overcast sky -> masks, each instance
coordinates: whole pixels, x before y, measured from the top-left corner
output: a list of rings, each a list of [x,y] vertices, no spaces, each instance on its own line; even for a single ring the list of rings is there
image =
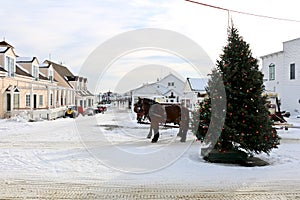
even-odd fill
[[[194,41],[202,47],[214,63],[222,52],[222,48],[226,43],[226,31],[228,24],[228,12],[199,5],[182,0],[84,0],[66,0],[62,1],[56,0],[0,0],[0,39],[4,39],[15,47],[16,53],[21,56],[36,56],[41,62],[50,57],[53,61],[62,62],[76,75],[80,72],[82,65],[90,54],[100,45],[111,38],[125,32],[143,28],[155,28],[171,30],[184,35]],[[245,15],[231,12],[230,16],[241,34],[250,45],[254,56],[258,58],[263,55],[282,50],[282,42],[300,37],[300,23]],[[145,78],[135,83],[131,77],[131,82],[138,86],[143,82],[149,82],[161,78],[174,68],[183,78],[200,76],[188,68],[188,63],[171,55],[157,51],[147,54],[143,52],[138,55],[132,54],[118,60],[111,67],[115,67],[119,63],[119,67],[123,64],[140,67],[150,66],[153,61],[153,71],[146,73]],[[200,2],[235,10],[273,17],[300,20],[300,14],[297,1],[291,0],[197,0]],[[125,66],[119,69],[126,73],[119,73],[119,77],[110,77],[103,75],[101,86],[96,90],[114,90],[117,82],[125,76],[130,77],[126,72],[140,72],[141,70],[129,69]],[[88,80],[100,78],[90,76]],[[187,67],[176,68],[180,65]],[[140,60],[147,60],[147,62],[140,62]],[[136,55],[138,62],[134,59]],[[162,65],[167,67],[156,67]]]

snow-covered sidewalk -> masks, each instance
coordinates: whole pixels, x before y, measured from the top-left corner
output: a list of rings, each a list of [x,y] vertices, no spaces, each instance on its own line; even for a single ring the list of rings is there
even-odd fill
[[[76,119],[59,119],[51,121],[27,122],[18,119],[0,120],[0,173],[1,187],[7,185],[7,187],[18,183],[31,182],[35,184],[48,182],[73,184],[104,185],[130,186],[135,188],[146,187],[162,187],[170,186],[170,188],[198,188],[200,192],[205,190],[220,191],[256,191],[263,187],[267,190],[274,188],[282,188],[281,192],[294,190],[293,188],[282,186],[280,184],[300,186],[300,129],[294,127],[287,130],[277,130],[282,138],[280,147],[272,151],[270,155],[259,155],[259,157],[269,162],[269,166],[248,168],[234,165],[214,164],[206,162],[199,157],[201,144],[195,140],[193,133],[188,133],[187,143],[181,143],[176,136],[178,130],[174,128],[161,128],[161,138],[157,144],[152,144],[146,137],[149,130],[149,125],[139,125],[134,121],[135,116],[125,109],[118,110],[111,108],[107,113],[84,117],[80,116]],[[296,126],[300,126],[300,119],[292,118],[287,120]],[[295,188],[295,194],[299,194],[299,189]]]

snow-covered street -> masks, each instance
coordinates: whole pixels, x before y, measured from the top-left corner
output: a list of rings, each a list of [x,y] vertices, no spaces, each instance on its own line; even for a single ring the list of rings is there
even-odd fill
[[[267,198],[276,199],[292,199],[296,197],[300,198],[300,128],[289,128],[289,130],[278,130],[282,139],[279,148],[272,151],[270,155],[257,155],[261,158],[269,162],[270,166],[258,167],[243,167],[234,165],[214,164],[206,162],[199,157],[200,144],[189,131],[187,142],[182,144],[176,136],[178,130],[174,128],[160,128],[161,138],[157,144],[153,144],[146,137],[149,130],[149,125],[136,123],[135,116],[125,109],[110,108],[107,113],[93,116],[80,116],[76,119],[59,119],[51,121],[25,122],[20,118],[0,120],[0,198],[11,199],[26,197],[30,199],[35,197],[49,199],[112,198],[131,199],[136,198],[157,199],[192,198],[199,199],[242,198],[248,195],[253,199],[262,199]],[[296,126],[300,125],[300,119],[290,117],[289,122]]]

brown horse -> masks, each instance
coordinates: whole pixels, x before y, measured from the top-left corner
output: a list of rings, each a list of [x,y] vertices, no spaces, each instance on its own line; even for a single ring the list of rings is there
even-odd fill
[[[139,123],[142,119],[142,115],[150,121],[150,130],[147,138],[151,139],[152,135],[152,129],[154,133],[154,137],[152,139],[153,143],[158,141],[159,135],[159,123],[172,123],[179,125],[179,132],[177,136],[181,136],[181,142],[185,142],[187,133],[189,126],[189,110],[183,106],[175,105],[174,104],[168,105],[163,105],[158,103],[153,100],[145,98],[139,98],[138,102],[134,104],[134,110],[137,114],[137,119]]]
[[[138,122],[139,123],[146,119],[146,116],[144,110],[142,108],[142,99],[139,98],[137,103],[134,104],[134,112],[137,113],[137,118],[136,118]]]

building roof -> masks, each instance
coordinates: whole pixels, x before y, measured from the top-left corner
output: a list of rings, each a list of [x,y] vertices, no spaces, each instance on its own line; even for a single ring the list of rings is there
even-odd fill
[[[38,67],[43,68],[49,68],[51,64],[49,63],[42,63],[38,65],[40,66]]]
[[[276,52],[265,55],[259,57],[262,59],[270,56],[274,56],[274,55],[283,53],[283,51],[278,51]]]
[[[187,78],[187,81],[192,91],[205,91],[206,86],[207,88],[208,78]]]
[[[283,51],[279,51],[265,55],[259,57],[262,59],[263,59],[267,57],[272,56],[274,55],[283,53]],[[297,41],[298,40],[300,40],[300,38],[297,38],[289,40],[283,42],[283,44]]]
[[[16,64],[16,74],[25,76],[30,77],[34,78],[33,77],[26,69],[24,69],[21,65],[17,64]]]
[[[133,90],[131,91],[136,95],[140,95],[144,94],[151,95],[157,95],[161,96],[169,91],[170,90],[166,87],[162,85],[157,83],[153,83],[149,84],[148,83],[141,86],[140,87]]]
[[[65,81],[72,89],[73,87],[71,83],[70,85],[70,80],[75,78],[75,76],[71,73],[67,67],[48,60],[46,60],[45,59],[44,64],[46,64],[50,65],[51,64],[53,68]],[[54,79],[55,81],[57,80],[55,79]]]
[[[171,77],[176,79],[181,82],[184,83],[184,81],[183,80],[172,73],[170,72],[169,74],[160,80],[159,81],[159,82],[163,82],[162,81]]]
[[[52,64],[52,66],[60,76],[65,77],[74,77],[74,76],[71,72],[67,67],[60,64],[58,64],[54,62],[47,60],[45,60],[44,63],[46,62],[47,63]]]
[[[153,83],[149,85],[151,85],[157,90],[155,91],[159,91],[162,95],[163,94],[169,93],[168,92],[170,89],[163,85],[158,82],[159,83]]]
[[[160,80],[156,81],[158,82],[151,83],[147,83],[135,89],[131,90],[134,95],[151,95],[156,96],[154,95],[160,96],[164,96],[169,93],[172,92],[173,92],[179,95],[181,94],[184,87],[184,81],[183,81],[172,73],[169,74]],[[178,83],[180,84],[176,84],[176,87],[171,87],[167,86],[167,81],[171,81],[170,80]]]
[[[7,72],[4,68],[0,65],[0,72]]]
[[[9,85],[6,89],[5,91],[8,92],[12,91],[15,92],[20,92],[20,91],[17,86]]]
[[[293,42],[297,40],[300,40],[300,37],[296,38],[282,42],[284,43]]]
[[[0,46],[0,53],[5,53],[9,48],[10,47],[6,47]]]
[[[36,57],[16,57],[16,62],[21,63],[30,63],[34,61],[35,58],[36,60]]]
[[[86,90],[79,90],[81,91],[76,91],[77,94],[81,96],[94,96],[90,91]]]
[[[0,41],[0,46],[3,47],[7,47],[14,48],[14,47],[5,41]]]
[[[47,77],[40,73],[39,74],[39,79],[42,80],[49,80]]]

